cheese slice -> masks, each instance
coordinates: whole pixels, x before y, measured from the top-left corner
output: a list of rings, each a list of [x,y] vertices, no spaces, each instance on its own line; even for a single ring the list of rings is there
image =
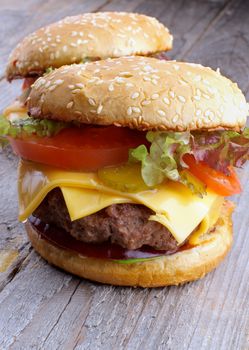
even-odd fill
[[[17,100],[15,100],[12,104],[5,108],[3,112],[3,115],[11,121],[22,118],[26,118],[27,116],[27,108],[21,101]]]
[[[201,198],[194,194],[186,187],[180,183],[169,181],[159,186],[152,190],[136,193],[129,193],[117,191],[104,185],[99,179],[96,173],[85,173],[64,171],[52,167],[26,161],[20,161],[18,186],[19,196],[19,219],[22,221],[26,220],[39,205],[48,193],[53,189],[57,187],[61,188],[71,219],[75,220],[96,212],[103,208],[115,203],[132,203],[141,204],[149,208],[155,212],[149,219],[157,221],[168,228],[179,244],[182,243],[199,225],[201,235],[202,228],[206,229],[207,224],[202,224],[213,206],[222,198],[210,190],[207,190],[207,195]]]

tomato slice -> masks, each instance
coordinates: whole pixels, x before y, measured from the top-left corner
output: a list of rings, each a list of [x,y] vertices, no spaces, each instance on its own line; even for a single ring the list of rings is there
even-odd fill
[[[112,126],[102,127],[85,126],[80,128],[74,127],[62,129],[57,135],[50,137],[39,137],[35,135],[30,136],[26,136],[22,138],[9,138],[13,149],[17,155],[25,159],[69,170],[84,171],[94,171],[105,166],[115,165],[127,162],[129,149],[137,146],[146,143],[145,133],[130,129]]]
[[[222,196],[228,196],[240,193],[241,191],[241,187],[240,182],[236,173],[233,167],[229,167],[230,175],[228,176],[221,172],[209,167],[206,163],[202,162],[197,162],[193,155],[187,154],[183,157],[184,162],[189,166],[189,171],[200,180],[208,187],[218,194]]]
[[[22,86],[22,90],[24,91],[26,89],[30,88],[33,83],[37,80],[37,77],[28,77],[30,78],[25,78]]]

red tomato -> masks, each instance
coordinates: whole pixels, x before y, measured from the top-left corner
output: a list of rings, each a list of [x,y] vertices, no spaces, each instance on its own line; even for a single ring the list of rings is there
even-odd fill
[[[16,154],[25,159],[70,170],[83,171],[94,171],[105,166],[115,165],[123,163],[128,160],[128,152],[130,148],[136,147],[141,144],[146,143],[145,133],[126,128],[116,127],[115,126],[101,127],[86,126],[81,128],[67,128],[62,130],[56,135],[52,137],[25,136],[21,139],[14,138],[10,138],[11,145]]]
[[[184,162],[189,166],[189,171],[200,180],[208,187],[218,194],[224,196],[228,196],[236,194],[241,192],[241,186],[237,175],[233,167],[229,167],[230,174],[229,176],[225,175],[225,174],[214,169],[209,167],[206,163],[202,162],[197,162],[193,155],[187,154],[183,158]]]
[[[37,77],[28,77],[30,78],[25,78],[22,86],[22,90],[24,90],[30,88],[32,84],[36,81]]]

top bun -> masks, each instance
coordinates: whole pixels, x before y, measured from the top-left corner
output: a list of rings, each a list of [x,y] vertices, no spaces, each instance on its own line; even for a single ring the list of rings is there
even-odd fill
[[[86,60],[94,60],[112,57],[118,57],[128,55],[145,55],[171,49],[173,38],[168,29],[154,18],[139,14],[120,12],[100,12],[98,13],[88,13],[76,16],[66,18],[60,21],[42,28],[24,38],[22,42],[18,44],[10,56],[6,72],[6,76],[9,81],[14,78],[41,75],[48,67],[57,68],[66,64],[79,63]]]
[[[99,61],[78,65],[64,66],[38,79],[34,84],[28,99],[29,114],[36,117],[91,124],[125,126],[142,130],[172,130],[176,131],[208,129],[239,129],[244,126],[248,112],[248,105],[243,94],[236,84],[210,68],[198,64],[170,61],[161,61],[154,58],[134,56]]]

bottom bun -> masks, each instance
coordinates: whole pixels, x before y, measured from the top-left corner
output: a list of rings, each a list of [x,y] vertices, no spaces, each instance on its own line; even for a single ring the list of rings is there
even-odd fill
[[[216,225],[212,231],[201,244],[190,249],[183,250],[175,254],[161,257],[154,260],[129,264],[122,264],[109,260],[84,257],[76,253],[62,249],[41,238],[39,234],[29,222],[25,223],[27,232],[33,247],[42,257],[52,264],[78,276],[99,282],[123,286],[157,287],[171,285],[176,285],[198,279],[203,277],[217,266],[223,259],[230,249],[232,242],[232,220],[231,218],[234,207],[233,202],[225,201],[222,210],[221,215]]]

